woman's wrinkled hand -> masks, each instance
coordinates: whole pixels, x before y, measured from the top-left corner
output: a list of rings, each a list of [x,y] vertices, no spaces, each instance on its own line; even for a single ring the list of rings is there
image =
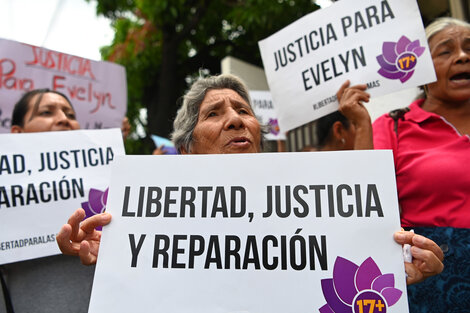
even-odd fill
[[[96,230],[96,227],[103,226],[109,224],[111,220],[111,215],[108,213],[103,213],[95,215],[84,220],[85,216],[85,211],[81,208],[76,210],[68,220],[67,224],[63,225],[56,237],[58,245],[63,254],[70,255],[78,255],[83,265],[91,265],[96,263],[101,237],[101,231]]]
[[[438,274],[442,272],[444,268],[443,259],[444,261],[444,254],[440,247],[433,241],[421,235],[408,231],[399,231],[394,234],[394,238],[396,242],[403,245],[406,244],[412,245],[410,250],[413,258],[412,263],[405,262],[405,268],[407,275],[407,283],[408,285],[424,281],[427,278]]]

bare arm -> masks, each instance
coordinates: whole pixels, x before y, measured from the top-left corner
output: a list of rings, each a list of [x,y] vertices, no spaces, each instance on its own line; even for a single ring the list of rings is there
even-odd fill
[[[369,113],[363,104],[363,102],[369,102],[370,95],[366,92],[367,86],[366,84],[362,84],[349,87],[350,83],[348,79],[340,88],[337,93],[337,97],[339,102],[339,111],[354,125],[356,133],[355,135],[354,150],[369,149],[373,149],[372,125]]]

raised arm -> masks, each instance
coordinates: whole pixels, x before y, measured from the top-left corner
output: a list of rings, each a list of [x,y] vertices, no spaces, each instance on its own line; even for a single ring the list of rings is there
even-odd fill
[[[361,84],[349,87],[350,83],[348,79],[340,88],[337,93],[337,97],[339,102],[339,111],[354,125],[356,132],[355,137],[354,148],[355,150],[368,149],[373,149],[373,143],[372,126],[370,116],[367,110],[363,104],[363,102],[369,102],[370,95],[366,92],[367,86],[366,84]]]

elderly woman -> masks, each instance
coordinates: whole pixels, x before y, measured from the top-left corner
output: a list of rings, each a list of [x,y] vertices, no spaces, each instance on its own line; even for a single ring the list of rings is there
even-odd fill
[[[470,307],[470,175],[467,170],[470,159],[470,24],[453,18],[440,18],[426,28],[426,33],[437,77],[437,81],[424,86],[424,94],[406,109],[393,114],[380,117],[374,124],[374,147],[381,149],[393,149],[395,162],[398,194],[401,211],[401,220],[404,227],[414,228],[416,232],[429,237],[439,244],[446,255],[445,269],[442,274],[409,289],[411,312],[468,312]]]
[[[221,75],[196,81],[185,96],[182,107],[178,112],[174,123],[173,142],[182,154],[193,153],[253,153],[261,151],[262,129],[252,110],[247,89],[239,79],[231,75]],[[79,209],[70,218],[67,224],[62,227],[57,237],[57,241],[63,254],[78,255],[84,264],[94,264],[97,257],[101,234],[95,227],[108,224],[111,219],[110,214],[104,213],[87,219],[80,224],[84,217],[84,211]],[[428,276],[434,275],[442,270],[442,252],[436,244],[427,238],[404,231],[395,233],[395,240],[401,244],[413,244],[412,254],[420,263],[406,265],[408,283],[418,282]]]

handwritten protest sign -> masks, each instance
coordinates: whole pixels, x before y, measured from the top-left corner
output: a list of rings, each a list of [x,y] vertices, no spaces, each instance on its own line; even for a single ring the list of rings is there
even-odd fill
[[[305,16],[259,43],[264,67],[281,129],[288,131],[337,110],[336,90],[348,79],[354,84],[364,83],[368,85],[368,91],[373,97],[435,81],[435,74],[416,0],[344,0]]]
[[[117,159],[113,166],[108,206],[113,218],[110,225],[104,227],[89,312],[146,312],[150,308],[155,312],[223,313],[228,312],[282,313],[289,312],[348,312],[408,312],[404,267],[401,247],[393,241],[393,233],[400,229],[392,151],[362,151],[270,154],[193,155],[152,157],[142,156],[128,156]]]
[[[54,236],[77,208],[83,207],[89,216],[101,212],[104,208],[109,181],[110,165],[116,156],[125,154],[120,129],[108,129],[106,130],[89,130],[0,135],[0,145],[2,149],[0,155],[0,264],[46,256],[60,253]]]
[[[14,105],[24,93],[30,90],[40,88],[49,88],[60,92],[66,95],[73,105],[82,129],[93,129],[117,127],[121,127],[121,123],[127,109],[127,90],[125,69],[120,65],[108,62],[99,62],[39,47],[0,38],[0,134],[9,132],[11,125],[11,115]]]
[[[279,124],[274,107],[271,95],[269,91],[250,91],[250,95],[252,102],[252,107],[255,114],[262,125],[266,125],[268,128],[268,133],[264,136],[268,140],[285,140],[285,136],[284,132],[280,129]]]

